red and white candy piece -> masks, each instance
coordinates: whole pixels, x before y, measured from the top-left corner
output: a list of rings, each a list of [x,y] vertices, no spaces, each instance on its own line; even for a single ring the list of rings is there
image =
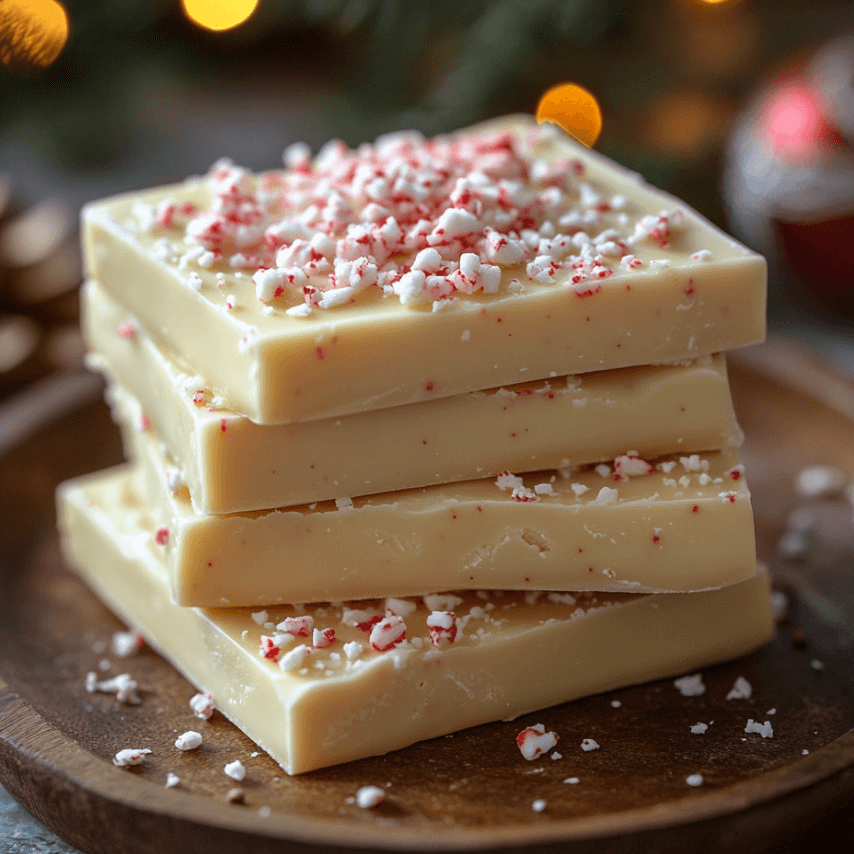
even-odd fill
[[[199,692],[190,699],[189,705],[195,716],[203,720],[209,720],[213,713],[214,709],[214,704],[212,695],[207,692]]]
[[[395,615],[389,615],[376,623],[371,630],[369,640],[371,647],[378,652],[387,652],[404,641],[406,636],[406,627],[403,618]]]
[[[151,754],[151,749],[127,748],[121,750],[116,753],[113,759],[113,764],[119,767],[126,767],[143,764],[145,756]]]
[[[312,647],[318,649],[328,647],[334,644],[336,639],[335,630],[331,628],[321,630],[319,629],[313,629]]]
[[[456,614],[451,611],[433,611],[427,618],[426,622],[428,627],[430,640],[433,646],[437,648],[440,644],[447,643],[453,643],[457,635]]]
[[[655,468],[641,457],[637,451],[630,450],[615,459],[614,464],[614,473],[621,478],[627,478],[635,476],[641,476],[653,473]]]
[[[543,724],[537,724],[522,731],[517,735],[516,742],[524,758],[530,761],[540,756],[555,747],[560,738],[552,731],[546,732]]]
[[[367,785],[359,788],[356,795],[356,803],[359,808],[366,809],[374,808],[384,801],[385,797],[385,791],[377,786]]]
[[[277,624],[276,628],[281,632],[289,634],[295,637],[310,637],[314,624],[314,620],[312,616],[308,615],[299,615],[294,617],[287,617],[281,622]]]

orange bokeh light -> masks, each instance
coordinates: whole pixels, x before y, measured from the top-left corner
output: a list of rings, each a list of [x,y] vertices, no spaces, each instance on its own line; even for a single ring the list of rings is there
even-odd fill
[[[56,60],[65,45],[68,35],[68,19],[64,8],[55,0],[3,0],[0,4],[0,63],[21,71],[34,71],[46,68]]]
[[[541,98],[536,111],[536,118],[539,123],[547,121],[558,125],[566,132],[590,148],[594,144],[602,129],[602,116],[598,102],[590,92],[577,84],[565,83],[551,88]]]
[[[186,14],[193,22],[204,28],[216,31],[222,31],[231,29],[241,24],[250,17],[257,7],[259,0],[182,0],[183,7]]]

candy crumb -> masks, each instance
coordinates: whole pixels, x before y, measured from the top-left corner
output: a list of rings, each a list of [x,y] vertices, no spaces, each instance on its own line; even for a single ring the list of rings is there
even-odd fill
[[[525,759],[531,761],[555,747],[559,739],[555,732],[545,732],[544,724],[537,724],[522,731],[516,737],[517,746]]]
[[[698,787],[702,785],[704,781],[704,777],[700,774],[692,774],[687,777],[685,782],[692,787]]]
[[[580,747],[583,751],[588,752],[598,749],[600,746],[594,739],[586,738],[582,740]]]
[[[750,682],[749,682],[740,675],[736,680],[732,688],[726,696],[726,700],[743,699],[750,699],[752,692],[752,687]]]
[[[563,780],[564,784],[576,785],[580,783],[580,778],[576,777],[570,777]]]
[[[369,809],[378,806],[385,798],[385,794],[384,790],[376,786],[368,785],[362,787],[357,791],[356,798],[356,803],[360,809]]]
[[[127,767],[142,764],[146,755],[151,754],[151,749],[122,749],[116,753],[112,763],[118,767]]]
[[[167,778],[165,784],[164,784],[166,788],[173,788],[178,786],[180,782],[178,775],[172,772],[167,773]]]
[[[543,799],[536,799],[532,804],[532,810],[535,812],[543,812],[547,806],[547,802]]]
[[[233,780],[240,782],[244,780],[246,775],[246,770],[242,763],[239,759],[224,765],[224,773]]]
[[[144,640],[142,635],[139,631],[133,630],[125,632],[117,632],[112,636],[111,643],[111,649],[114,654],[121,658],[125,658],[137,652],[144,644]]]
[[[208,720],[212,716],[214,709],[213,699],[211,694],[207,692],[199,692],[190,699],[189,705],[195,716],[203,720]]]
[[[201,746],[203,739],[201,734],[195,731],[186,731],[175,740],[175,747],[183,751],[193,750]]]
[[[705,693],[706,688],[702,680],[702,674],[693,674],[674,680],[674,685],[684,697],[688,697],[699,696]]]
[[[747,724],[744,730],[745,733],[755,733],[760,735],[763,739],[773,737],[773,728],[771,722],[766,720],[764,723],[760,723],[749,718]]]
[[[704,734],[708,730],[709,726],[708,724],[699,722],[691,726],[690,730],[692,734]]]

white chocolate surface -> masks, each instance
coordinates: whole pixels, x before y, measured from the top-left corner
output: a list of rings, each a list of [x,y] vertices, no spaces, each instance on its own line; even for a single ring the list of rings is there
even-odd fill
[[[149,493],[155,522],[170,531],[165,549],[174,600],[183,605],[256,605],[423,594],[444,589],[477,589],[648,592],[697,591],[741,582],[756,572],[753,519],[749,492],[734,452],[708,453],[708,471],[688,471],[675,460],[672,473],[659,472],[617,481],[586,466],[565,479],[551,470],[524,476],[529,498],[538,483],[554,491],[530,501],[514,500],[510,489],[501,490],[492,478],[262,512],[203,517],[194,512],[185,487],[173,494],[167,483],[167,467],[152,434],[136,433],[137,456],[145,469]]]
[[[83,325],[92,353],[90,363],[139,402],[124,405],[126,430],[137,430],[143,412],[167,447],[189,490],[194,509],[200,514],[241,512],[493,476],[502,470],[527,471],[610,460],[632,448],[648,459],[683,450],[701,451],[739,446],[742,435],[735,422],[723,356],[706,357],[688,365],[627,368],[522,384],[509,389],[470,393],[383,410],[289,425],[258,425],[208,399],[197,406],[192,399],[199,385],[160,350],[136,321],[93,281],[83,287]]]
[[[59,515],[63,549],[68,562],[122,618],[135,627],[198,688],[212,692],[217,707],[292,774],[391,751],[422,740],[486,722],[503,719],[593,693],[685,672],[745,654],[766,642],[774,632],[765,573],[715,592],[681,595],[580,594],[573,603],[516,593],[462,594],[448,602],[421,603],[405,617],[406,641],[383,653],[372,650],[368,634],[342,621],[342,606],[271,609],[267,615],[270,627],[290,616],[312,616],[315,628],[335,630],[333,644],[311,650],[299,665],[288,671],[260,654],[261,636],[272,632],[254,621],[249,609],[196,609],[176,607],[169,600],[167,569],[153,540],[151,515],[142,500],[127,488],[126,471],[118,470],[64,484],[59,493]],[[453,607],[458,637],[433,649],[426,620],[436,605]],[[278,652],[280,662],[304,640],[296,637]]]
[[[287,287],[281,295],[263,302],[256,294],[252,267],[237,271],[224,256],[211,261],[181,228],[149,222],[159,204],[193,203],[199,211],[211,208],[211,182],[202,179],[91,204],[83,212],[85,258],[88,275],[96,279],[194,374],[203,377],[210,393],[226,399],[231,408],[258,423],[286,423],[389,407],[552,376],[690,359],[759,341],[764,337],[765,261],[731,239],[682,204],[563,135],[540,131],[528,119],[517,117],[486,125],[486,129],[514,128],[531,161],[548,165],[560,158],[574,158],[584,173],[583,181],[566,177],[558,206],[566,235],[614,233],[614,241],[631,242],[633,226],[668,209],[679,209],[684,221],[664,242],[644,239],[629,246],[641,267],[629,270],[618,257],[601,257],[598,269],[610,277],[591,281],[586,291],[571,284],[573,269],[558,269],[551,284],[529,278],[526,263],[503,264],[496,292],[456,293],[435,312],[429,302],[404,306],[396,293],[385,294],[378,286],[367,287],[342,304],[295,318],[286,311],[303,304],[301,290]],[[277,195],[260,190],[264,224],[300,210],[277,210]],[[263,241],[244,250],[270,265]],[[267,173],[283,187],[296,180],[295,174]],[[616,206],[601,213],[591,199],[610,199]],[[414,258],[397,254],[393,263],[410,266]],[[311,287],[325,288],[326,276],[313,276]],[[484,131],[477,128],[463,133],[471,137]],[[542,193],[544,184],[528,188]]]

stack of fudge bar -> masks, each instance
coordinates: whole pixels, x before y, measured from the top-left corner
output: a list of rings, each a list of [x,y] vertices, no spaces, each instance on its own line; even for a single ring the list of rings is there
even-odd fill
[[[765,262],[684,206],[550,127],[518,116],[429,141],[414,133],[394,134],[353,150],[333,141],[314,157],[300,144],[285,151],[285,169],[257,175],[222,160],[207,175],[178,185],[96,203],[85,209],[84,325],[92,365],[103,372],[130,463],[62,486],[60,521],[66,557],[103,599],[291,774],[380,753],[465,727],[506,718],[598,691],[680,673],[745,653],[769,639],[772,629],[766,578],[756,565],[752,515],[722,351],[761,340],[764,333]]]

